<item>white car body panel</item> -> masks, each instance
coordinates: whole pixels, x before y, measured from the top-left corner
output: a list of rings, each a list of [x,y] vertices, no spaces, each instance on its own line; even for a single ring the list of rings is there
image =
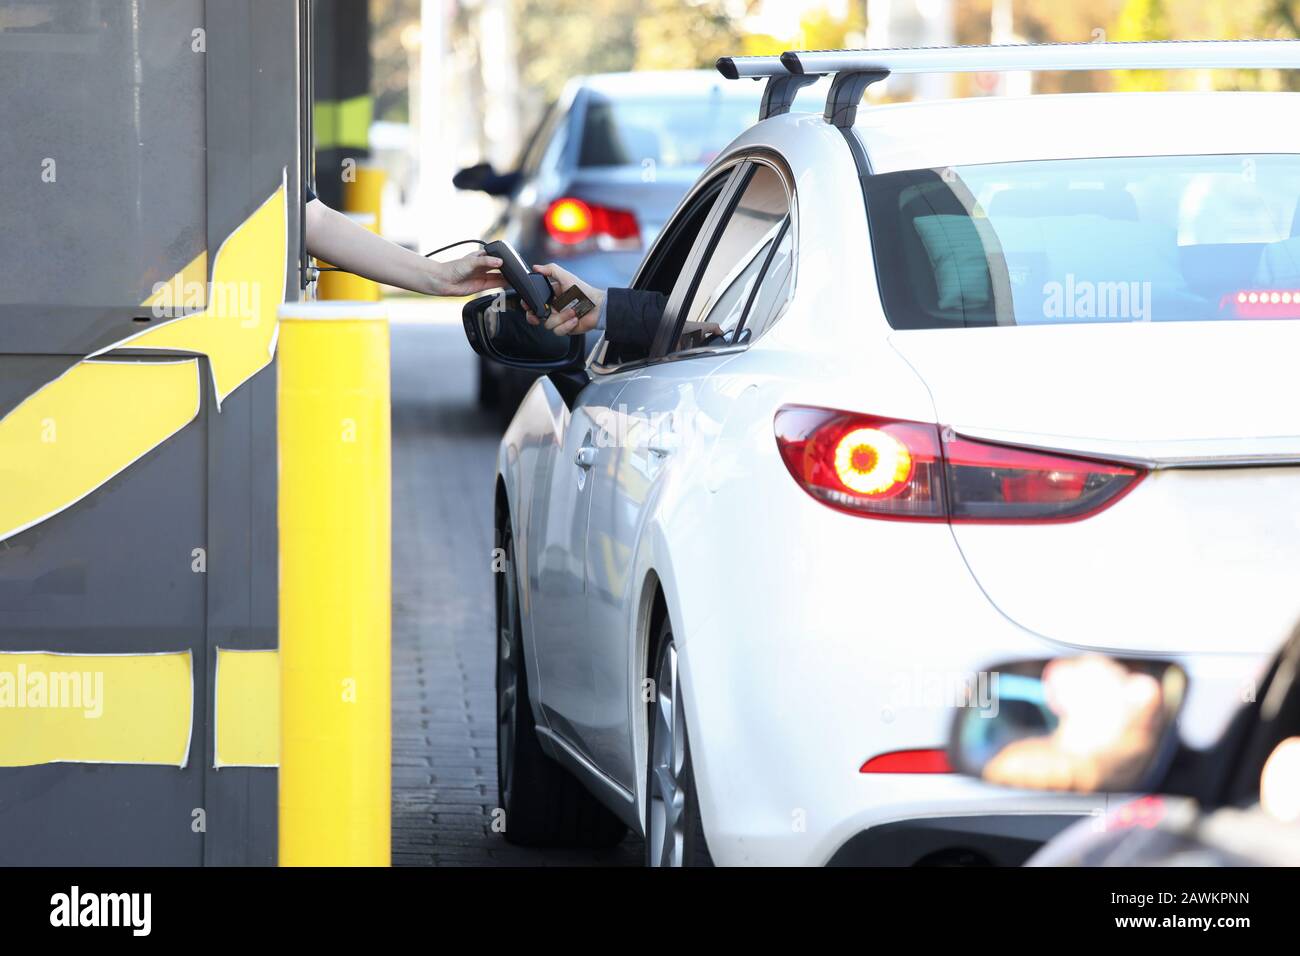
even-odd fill
[[[1030,528],[893,522],[844,515],[812,499],[790,478],[773,438],[773,415],[785,403],[839,408],[1014,436],[1054,437],[1067,449],[1107,443],[1157,457],[1247,434],[1270,451],[1300,448],[1285,367],[1300,333],[1289,321],[1260,332],[1275,355],[1239,343],[1259,322],[1188,327],[1075,327],[893,333],[882,312],[858,174],[841,132],[814,115],[790,114],[753,126],[717,162],[761,146],[779,153],[795,177],[797,224],[795,291],[783,317],[747,349],[596,375],[571,412],[545,378],[535,383],[503,438],[497,466],[516,540],[527,668],[542,743],[635,828],[644,820],[646,627],[655,588],[660,588],[674,629],[704,828],[714,860],[724,864],[824,864],[855,834],[886,823],[930,817],[1089,813],[1106,800],[1004,790],[952,775],[861,774],[861,763],[880,752],[944,746],[951,725],[950,688],[1003,660],[1047,657],[1085,645],[1153,654],[1182,662],[1195,677],[1186,715],[1189,742],[1216,734],[1298,610],[1288,582],[1300,574],[1297,482],[1280,477],[1237,489],[1259,471],[1153,473],[1112,511],[1079,522]],[[858,127],[876,171],[1029,158],[1234,150],[1300,152],[1300,138],[1280,122],[1283,94],[1162,95],[1159,104],[1145,96],[1051,97],[864,109]],[[1251,372],[1220,361],[1212,389],[1199,391],[1168,368],[1151,368],[1162,332],[1165,353],[1184,348],[1260,362]],[[1097,362],[1115,388],[1083,411],[1047,385],[1088,381]],[[623,425],[675,411],[692,424],[664,453],[650,450],[652,429]],[[596,451],[582,488],[574,459],[588,428],[621,436]],[[1139,557],[1137,573],[1097,566],[1099,555]],[[1218,598],[1226,581],[1249,592],[1248,607]],[[1052,363],[1035,374],[1027,361],[1041,339]],[[1021,400],[1037,373],[1047,394]],[[1160,505],[1142,521],[1134,517],[1146,498]],[[1000,338],[981,352],[980,335]],[[1085,593],[1069,593],[1072,574]]]
[[[1292,583],[1300,563],[1300,484],[1293,469],[1243,467],[1229,470],[1156,470],[1116,505],[1087,520],[1034,527],[958,524],[953,531],[973,572],[996,605],[1031,631],[1082,647],[1164,654],[1184,652],[1263,654],[1278,646],[1300,616],[1300,591]],[[964,329],[960,352],[935,331],[894,332],[890,340],[930,384],[939,420],[961,434],[1078,453],[1130,457],[1156,463],[1270,457],[1300,461],[1300,388],[1292,370],[1300,347],[1300,322],[1254,322],[1248,330],[1239,322],[1127,323]]]
[[[1189,155],[1209,153],[1294,153],[1300,150],[1300,130],[1287,120],[1295,108],[1296,94],[1255,92],[1161,93],[1043,95],[933,101],[860,109],[855,127],[867,149],[874,172],[1032,160],[1105,157]]]

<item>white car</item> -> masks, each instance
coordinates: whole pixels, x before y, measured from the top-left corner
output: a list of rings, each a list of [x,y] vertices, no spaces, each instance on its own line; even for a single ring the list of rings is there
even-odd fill
[[[1018,863],[1059,828],[1101,806],[1089,798],[1002,790],[944,771],[951,703],[997,707],[986,665],[1090,649],[1178,661],[1195,679],[1182,730],[1189,743],[1211,740],[1300,614],[1300,138],[1297,94],[1216,92],[1031,96],[855,107],[866,85],[885,71],[1300,65],[1299,44],[1269,42],[865,51],[722,60],[724,73],[772,77],[765,117],[726,148],[685,198],[643,263],[634,288],[668,296],[655,344],[647,356],[608,339],[582,368],[537,381],[499,446],[495,520],[500,550],[498,670],[500,787],[507,840],[602,845],[642,831],[650,864]],[[819,73],[837,74],[824,115],[786,110],[796,85]],[[680,333],[686,320],[718,322],[724,334]]]

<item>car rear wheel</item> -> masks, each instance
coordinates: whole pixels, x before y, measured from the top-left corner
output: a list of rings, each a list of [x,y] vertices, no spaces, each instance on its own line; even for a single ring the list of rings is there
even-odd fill
[[[678,668],[678,657],[669,622],[665,620],[659,634],[653,699],[649,705],[645,840],[647,865],[654,867],[713,866],[701,821]]]
[[[503,551],[501,570],[496,576],[497,610],[496,692],[498,721],[497,750],[499,805],[504,812],[504,836],[509,843],[524,846],[562,846],[600,848],[614,846],[624,838],[627,827],[581,785],[578,780],[543,751],[537,736],[522,653],[521,627],[512,535],[507,531],[500,534],[499,545]]]

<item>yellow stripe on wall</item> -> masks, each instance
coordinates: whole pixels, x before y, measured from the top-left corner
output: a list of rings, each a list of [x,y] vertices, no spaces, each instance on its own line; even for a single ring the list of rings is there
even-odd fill
[[[280,758],[280,675],[278,650],[235,650],[218,648],[216,663],[216,703],[214,767],[247,766],[278,766]]]
[[[200,406],[200,382],[197,358],[162,362],[82,361],[29,397],[0,422],[0,540],[25,529],[78,502],[195,419]]]
[[[188,762],[193,712],[192,654],[183,652],[136,655],[85,655],[0,652],[0,767],[19,767],[62,762],[168,765],[182,767]]]
[[[192,420],[199,410],[198,365],[192,358],[170,366],[153,363],[106,363],[91,356],[31,395],[0,420],[0,542],[74,505]],[[219,410],[222,400],[273,360],[277,331],[277,311],[285,296],[287,243],[285,185],[281,185],[225,240],[215,255],[207,303],[202,311],[171,319],[103,348],[96,356],[124,348],[199,353],[208,356]],[[181,270],[181,284],[202,274],[207,260],[205,253]]]
[[[207,252],[205,248],[167,282],[158,284],[157,290],[142,302],[142,306],[152,309],[156,306],[171,310],[178,315],[188,308],[203,308],[207,303],[207,283],[208,267]]]
[[[214,259],[207,304],[203,311],[168,321],[116,343],[108,348],[159,349],[202,353],[209,356],[218,405],[234,390],[271,362],[274,353],[278,308],[285,298],[287,242],[285,186],[279,188],[223,242]]]

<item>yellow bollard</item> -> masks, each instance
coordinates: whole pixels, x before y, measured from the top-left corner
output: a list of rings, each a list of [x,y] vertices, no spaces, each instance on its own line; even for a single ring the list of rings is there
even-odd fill
[[[379,284],[370,279],[344,271],[322,271],[319,275],[317,286],[318,299],[374,302],[381,299]],[[367,213],[347,213],[348,216],[371,232],[377,232],[375,216]],[[319,259],[317,264],[323,269],[333,268],[331,264]]]
[[[343,209],[351,213],[373,214],[375,218],[375,231],[382,236],[382,195],[386,180],[386,172],[382,167],[363,165],[359,165],[353,170],[354,178],[344,180],[342,187]]]
[[[279,865],[389,865],[391,841],[391,482],[389,332],[385,307],[369,303],[290,303],[281,307],[278,358],[279,537],[280,541],[279,600],[281,688],[281,757],[279,777]]]

